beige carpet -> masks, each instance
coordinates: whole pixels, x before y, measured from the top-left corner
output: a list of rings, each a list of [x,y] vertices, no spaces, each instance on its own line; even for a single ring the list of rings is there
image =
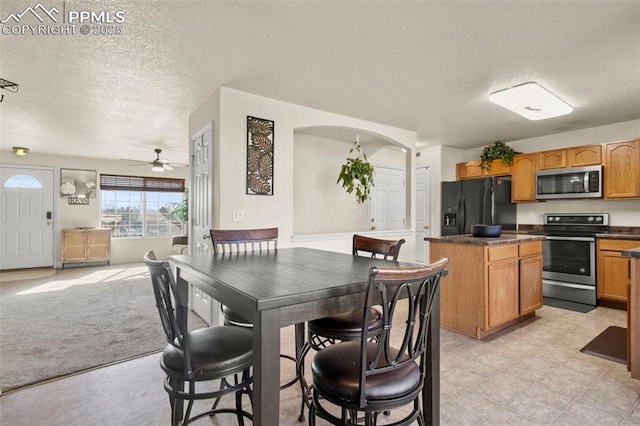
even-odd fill
[[[27,385],[107,364],[117,362],[161,350],[166,344],[146,267],[138,265],[117,265],[58,271],[54,276],[40,278],[0,282],[0,376],[0,389],[1,393]],[[193,313],[189,319],[190,328],[199,328],[207,325]]]

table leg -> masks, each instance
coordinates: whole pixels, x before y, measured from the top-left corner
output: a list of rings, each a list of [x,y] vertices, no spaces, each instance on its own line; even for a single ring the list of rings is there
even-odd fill
[[[269,426],[279,424],[279,411],[280,393],[279,389],[280,379],[280,311],[276,310],[259,311],[253,323],[254,384],[254,415],[253,424],[259,426]]]
[[[438,286],[433,303],[429,325],[427,341],[427,373],[423,390],[423,411],[426,425],[439,425],[440,413],[440,287]]]

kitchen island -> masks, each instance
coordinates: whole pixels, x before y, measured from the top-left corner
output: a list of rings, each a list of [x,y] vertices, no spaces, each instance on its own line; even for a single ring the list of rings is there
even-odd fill
[[[505,234],[495,238],[478,238],[466,234],[441,237],[428,237],[424,239],[430,243],[430,261],[444,257],[449,259],[448,276],[441,281],[441,326],[460,333],[480,339],[534,316],[536,310],[542,307],[542,240],[546,237],[537,235]]]
[[[628,329],[627,340],[628,346],[627,350],[628,358],[627,366],[630,371],[633,378],[640,379],[640,247],[623,251],[621,255],[630,257],[629,275],[630,277],[630,296],[627,313],[628,317]]]

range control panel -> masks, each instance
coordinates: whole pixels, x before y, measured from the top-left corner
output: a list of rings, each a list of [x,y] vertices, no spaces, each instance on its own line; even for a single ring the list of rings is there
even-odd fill
[[[547,213],[543,215],[544,225],[596,225],[594,226],[608,225],[608,221],[609,217],[608,213],[587,214]]]

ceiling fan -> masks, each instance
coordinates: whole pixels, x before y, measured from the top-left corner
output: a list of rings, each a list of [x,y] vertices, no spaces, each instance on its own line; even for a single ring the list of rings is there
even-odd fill
[[[160,156],[162,149],[157,148],[153,150],[156,154],[156,158],[152,161],[145,161],[129,159],[120,159],[123,161],[127,161],[135,164],[128,164],[131,166],[148,165],[148,164],[152,165],[152,171],[157,172],[162,172],[165,170],[173,170],[174,167],[188,167],[188,164],[176,163],[172,163],[168,160],[160,158]]]

